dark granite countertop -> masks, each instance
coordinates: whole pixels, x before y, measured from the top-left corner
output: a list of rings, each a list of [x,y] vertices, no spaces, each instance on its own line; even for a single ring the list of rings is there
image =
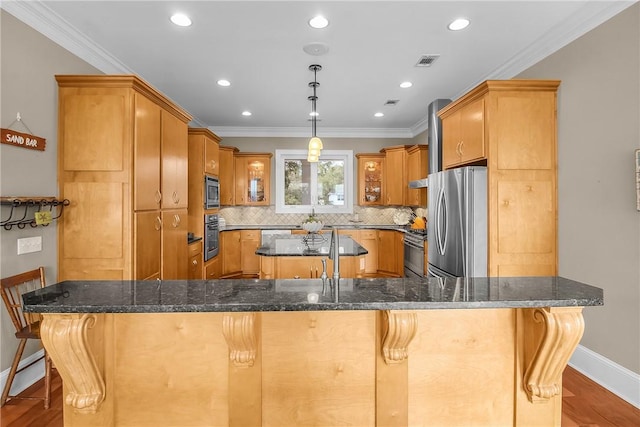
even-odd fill
[[[281,225],[249,224],[228,224],[223,227],[220,227],[220,231],[249,230],[301,230],[302,228],[300,224]],[[352,222],[347,224],[341,224],[337,225],[329,224],[325,225],[324,230],[329,230],[333,228],[344,229],[372,229],[393,230],[402,231],[406,230],[406,226],[391,224],[367,224],[359,222]]]
[[[603,305],[603,289],[560,277],[505,277],[501,278],[454,278],[446,279],[430,278],[412,279],[408,278],[390,279],[340,279],[336,287],[334,280],[329,279],[324,282],[320,279],[260,280],[256,279],[192,281],[64,281],[24,295],[24,310],[28,312],[49,313],[140,313],[282,311],[348,310],[413,310],[596,306]],[[315,293],[318,297],[318,303],[309,303]]]
[[[332,236],[330,233],[322,234],[313,234],[298,234],[272,235],[264,237],[260,247],[256,250],[256,254],[262,256],[328,256],[330,249]],[[338,240],[339,242],[339,254],[342,256],[356,256],[365,255],[369,252],[357,242],[348,236],[340,235]]]

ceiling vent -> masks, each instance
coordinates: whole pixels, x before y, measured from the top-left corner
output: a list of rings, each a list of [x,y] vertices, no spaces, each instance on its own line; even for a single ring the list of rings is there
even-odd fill
[[[399,100],[395,99],[390,99],[392,100],[388,100],[383,104],[386,106],[394,106],[398,104]]]
[[[421,56],[418,61],[415,65],[417,67],[427,67],[431,66],[433,62],[434,62],[438,59],[440,55],[438,54],[427,54]]]

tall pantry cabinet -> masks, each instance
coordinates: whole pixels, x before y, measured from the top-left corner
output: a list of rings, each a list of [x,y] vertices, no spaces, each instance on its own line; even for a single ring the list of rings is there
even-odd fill
[[[488,175],[487,201],[488,233],[488,276],[552,276],[557,274],[557,143],[556,94],[560,80],[513,80],[490,80],[482,83],[459,99],[449,104],[438,112],[443,124],[443,164],[445,169],[474,164],[486,164]]]
[[[59,280],[79,279],[187,279],[187,274],[188,138],[187,124],[191,119],[190,115],[138,77],[123,75],[113,76],[90,75],[86,76],[56,76],[59,88],[58,175],[60,196],[72,202],[58,226]]]

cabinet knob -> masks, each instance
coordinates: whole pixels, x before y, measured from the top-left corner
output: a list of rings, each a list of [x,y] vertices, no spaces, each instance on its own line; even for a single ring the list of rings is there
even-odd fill
[[[162,219],[158,216],[157,215],[156,220],[154,226],[154,227],[156,231],[160,231],[162,227]]]
[[[156,190],[155,196],[155,200],[158,205],[161,202],[162,196],[161,192],[158,190]]]
[[[197,267],[198,261],[194,259],[192,262],[192,263],[195,267],[196,265]]]
[[[178,196],[177,192],[175,190],[172,195],[172,199],[174,203],[174,204],[178,204],[180,199]]]

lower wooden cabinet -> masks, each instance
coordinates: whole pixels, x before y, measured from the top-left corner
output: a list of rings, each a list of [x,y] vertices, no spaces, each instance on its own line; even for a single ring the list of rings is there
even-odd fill
[[[187,209],[172,209],[170,210],[163,210],[161,214],[162,224],[162,265],[161,280],[184,280],[188,278],[188,252],[187,248],[188,220]]]
[[[378,275],[388,277],[403,277],[404,273],[404,244],[403,233],[395,230],[378,230]]]
[[[258,277],[260,269],[260,256],[255,254],[256,251],[260,245],[261,239],[261,230],[241,230],[241,265],[242,275],[246,277]]]
[[[330,279],[333,274],[333,261],[327,257],[317,256],[284,256],[280,257],[260,257],[260,279],[296,279],[321,278],[323,268],[322,263],[322,259],[326,260],[327,267],[326,268],[327,275]],[[351,278],[362,277],[363,267],[363,257],[341,256],[339,265],[341,278]]]
[[[364,276],[376,276],[378,272],[378,249],[377,230],[369,229],[365,230],[360,230],[359,238],[358,242],[368,251],[368,254],[364,256],[364,270],[363,272]]]
[[[210,280],[219,279],[221,276],[221,256],[219,255],[205,262],[204,273],[205,271],[204,278],[206,280]]]
[[[202,259],[203,261],[202,252],[202,241],[198,241],[192,243],[188,245],[188,255],[189,259],[188,264],[188,280],[197,280],[202,278]]]
[[[151,280],[160,279],[161,261],[161,249],[162,245],[161,238],[161,222],[160,211],[147,211],[145,212],[136,212],[134,216],[135,237],[134,240],[134,278],[137,280]]]
[[[222,255],[222,265],[221,278],[229,278],[240,277],[242,274],[241,257],[241,230],[233,230],[220,233],[220,252]]]

